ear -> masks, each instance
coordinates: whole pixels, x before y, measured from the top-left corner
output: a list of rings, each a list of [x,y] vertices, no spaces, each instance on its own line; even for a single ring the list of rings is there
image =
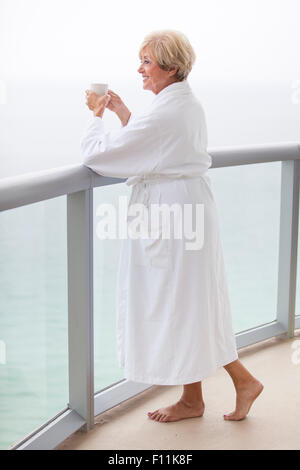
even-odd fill
[[[179,68],[178,66],[171,66],[170,70],[169,71],[169,75],[172,76],[176,74]]]

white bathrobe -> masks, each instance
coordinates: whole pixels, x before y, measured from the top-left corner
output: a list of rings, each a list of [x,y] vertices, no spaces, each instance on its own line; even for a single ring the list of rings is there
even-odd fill
[[[197,382],[213,374],[217,368],[232,362],[238,358],[232,320],[219,226],[219,220],[209,177],[206,173],[211,164],[211,158],[207,151],[207,132],[204,112],[201,104],[193,93],[187,80],[171,84],[158,93],[146,113],[136,117],[131,117],[127,125],[115,131],[105,132],[102,118],[93,118],[82,139],[81,144],[84,165],[101,175],[114,177],[127,178],[127,184],[133,185],[128,210],[135,203],[142,203],[150,215],[152,203],[172,205],[177,202],[183,210],[185,204],[191,205],[194,211],[196,204],[204,204],[204,217],[202,226],[204,238],[201,248],[187,250],[186,237],[175,238],[171,229],[171,237],[163,239],[161,222],[158,231],[160,238],[134,239],[129,236],[122,241],[117,288],[117,339],[119,364],[124,370],[124,377],[130,380],[149,384],[176,385]],[[133,222],[131,216],[127,216],[127,223]]]

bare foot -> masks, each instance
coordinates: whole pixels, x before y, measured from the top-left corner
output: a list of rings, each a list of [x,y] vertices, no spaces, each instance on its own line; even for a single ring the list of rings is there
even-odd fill
[[[160,422],[167,422],[176,421],[187,418],[197,417],[201,417],[204,412],[205,406],[203,402],[199,404],[198,402],[194,404],[189,404],[180,399],[178,402],[170,406],[156,410],[153,412],[149,412],[148,415],[149,418]]]
[[[236,408],[234,412],[224,415],[224,420],[231,420],[238,421],[244,419],[248,413],[255,399],[259,396],[262,391],[264,387],[258,380],[254,380],[244,386],[237,388],[236,404]]]

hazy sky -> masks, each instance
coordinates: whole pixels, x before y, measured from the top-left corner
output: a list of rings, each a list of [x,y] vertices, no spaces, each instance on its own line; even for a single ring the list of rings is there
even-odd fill
[[[156,29],[176,29],[186,33],[196,51],[197,59],[189,78],[193,90],[203,105],[207,117],[209,147],[253,144],[284,141],[299,141],[300,83],[300,27],[300,0],[146,0],[126,0],[0,0],[0,178],[17,174],[80,162],[79,139],[91,113],[85,105],[84,91],[93,81],[109,83],[109,88],[119,94],[134,115],[143,112],[153,98],[152,93],[143,91],[142,81],[137,71],[139,66],[138,49],[145,35]],[[113,112],[105,111],[105,129],[119,128],[119,120]]]
[[[198,58],[192,75],[207,78],[274,80],[300,80],[300,30],[299,26],[300,0],[147,0],[109,0],[105,1],[93,0],[0,0],[0,81],[12,78],[86,78],[105,82],[113,76],[136,77],[139,60],[137,54],[139,45],[146,34],[153,30],[167,28],[181,30],[187,35],[195,49]]]

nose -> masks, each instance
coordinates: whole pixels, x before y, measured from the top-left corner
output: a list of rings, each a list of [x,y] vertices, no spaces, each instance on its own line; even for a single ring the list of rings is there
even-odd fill
[[[137,71],[140,73],[142,73],[142,64],[141,64],[138,69]]]

